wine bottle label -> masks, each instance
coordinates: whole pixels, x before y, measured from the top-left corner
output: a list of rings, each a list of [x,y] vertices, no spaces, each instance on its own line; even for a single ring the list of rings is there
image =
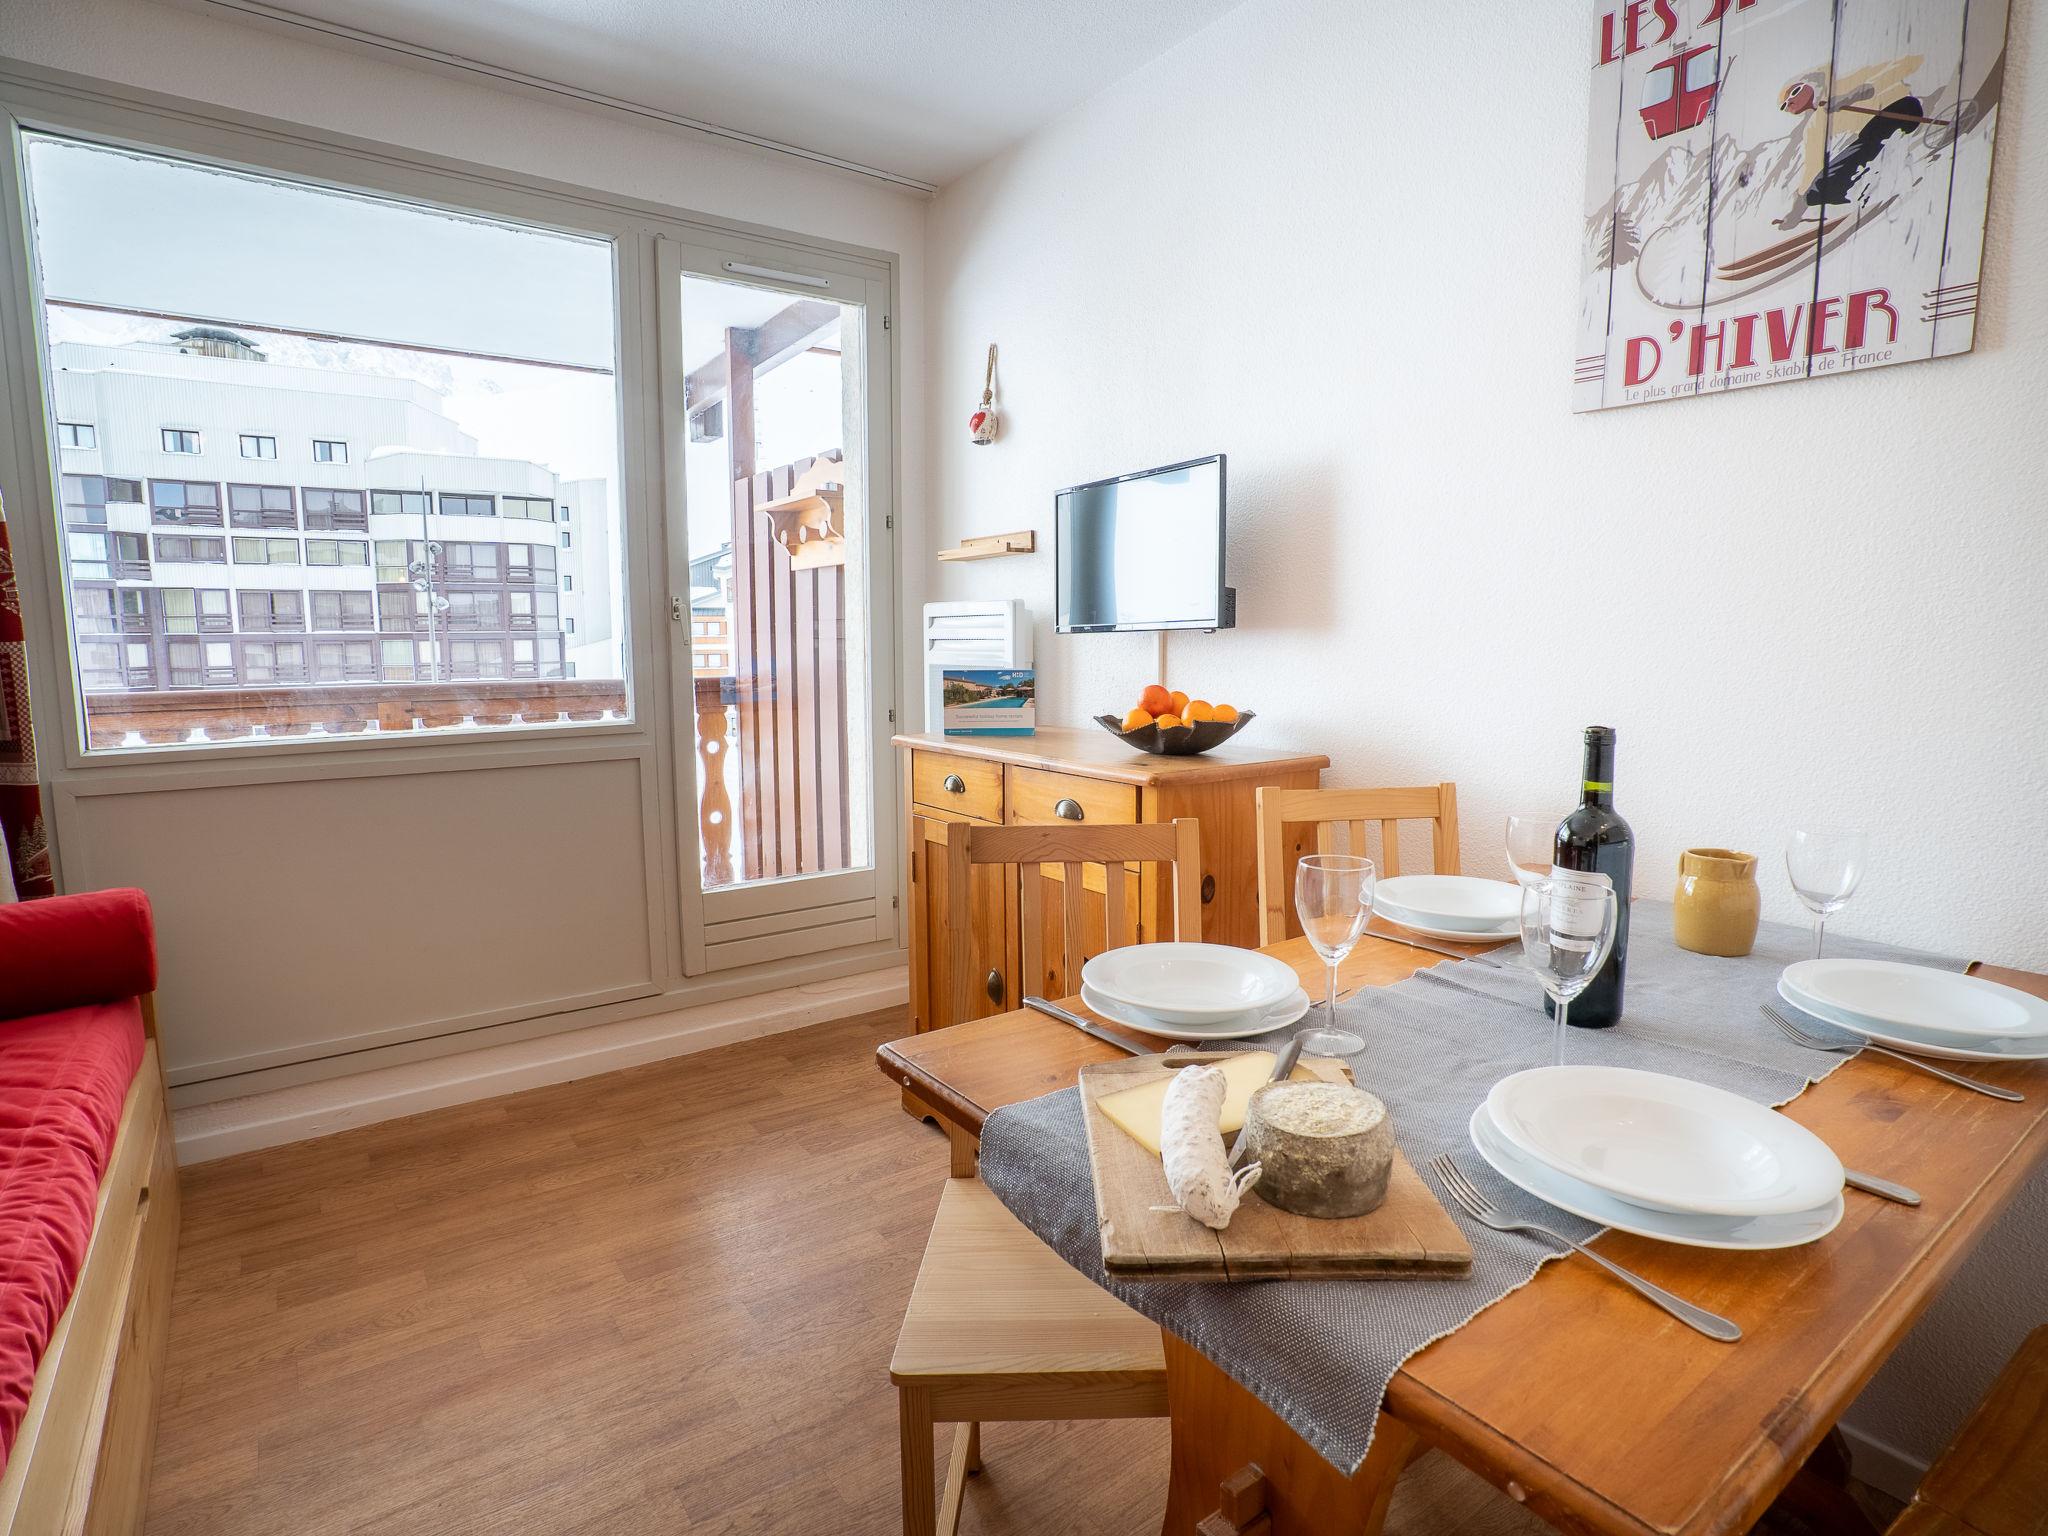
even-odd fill
[[[1577,948],[1589,948],[1598,944],[1601,936],[1605,904],[1600,893],[1612,890],[1612,881],[1607,875],[1596,872],[1578,871],[1567,872],[1553,870],[1548,920],[1553,942]]]

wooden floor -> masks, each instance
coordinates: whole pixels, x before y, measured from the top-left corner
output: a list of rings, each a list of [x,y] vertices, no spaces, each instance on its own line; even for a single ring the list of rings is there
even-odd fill
[[[186,1169],[184,1225],[148,1536],[325,1536],[339,1532],[636,1536],[640,1533],[891,1533],[899,1530],[895,1407],[885,1368],[947,1167],[944,1138],[907,1118],[873,1064],[874,1047],[907,1027],[896,1010]],[[990,1426],[962,1528],[988,1536],[1156,1532],[1163,1507],[1167,1448],[1164,1421]],[[1391,1531],[1492,1531],[1499,1497],[1440,1457],[1403,1479]]]
[[[898,1528],[895,1409],[885,1367],[946,1169],[944,1138],[907,1118],[873,1064],[874,1046],[906,1029],[900,1009],[186,1169],[185,1222],[148,1526],[149,1536],[360,1533],[890,1532]],[[1166,1476],[1164,1424],[996,1426],[987,1433],[989,1469],[971,1492],[970,1531],[1156,1532]]]

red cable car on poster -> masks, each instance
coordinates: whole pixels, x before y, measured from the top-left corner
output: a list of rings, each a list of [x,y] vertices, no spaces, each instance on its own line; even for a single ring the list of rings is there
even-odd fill
[[[1645,78],[1640,114],[1650,139],[1655,140],[1698,125],[1711,112],[1719,85],[1713,44],[1703,44],[1652,66]]]

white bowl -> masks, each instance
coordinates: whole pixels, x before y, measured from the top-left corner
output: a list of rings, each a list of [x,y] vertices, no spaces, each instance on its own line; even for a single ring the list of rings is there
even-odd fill
[[[1518,884],[1463,876],[1420,875],[1395,877],[1377,882],[1373,899],[1374,908],[1393,920],[1412,926],[1495,934],[1510,924],[1519,924],[1522,890]]]
[[[1840,1159],[1817,1136],[1788,1118],[1725,1090],[1663,1074],[1615,1067],[1561,1066],[1518,1072],[1496,1084],[1486,1100],[1492,1122],[1518,1149],[1565,1174],[1630,1201],[1659,1209],[1730,1216],[1780,1214],[1816,1209],[1843,1188]]]
[[[2016,1039],[2048,1033],[2048,1001],[1979,977],[1895,961],[1823,958],[1794,963],[1782,972],[1781,989],[1842,1015],[1882,1027],[1890,1025],[1943,1037]]]
[[[1290,965],[1257,951],[1204,943],[1165,942],[1130,946],[1103,952],[1084,963],[1082,981],[1101,995],[1165,1022],[1196,1024],[1220,1022],[1269,1009],[1300,987],[1299,977]]]

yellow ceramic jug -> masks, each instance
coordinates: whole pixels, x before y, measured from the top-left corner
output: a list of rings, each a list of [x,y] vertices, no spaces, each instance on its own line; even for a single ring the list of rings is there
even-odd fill
[[[1679,877],[1674,902],[1674,938],[1679,947],[1706,955],[1742,957],[1751,952],[1759,924],[1760,900],[1754,855],[1723,848],[1690,849],[1681,855]]]

